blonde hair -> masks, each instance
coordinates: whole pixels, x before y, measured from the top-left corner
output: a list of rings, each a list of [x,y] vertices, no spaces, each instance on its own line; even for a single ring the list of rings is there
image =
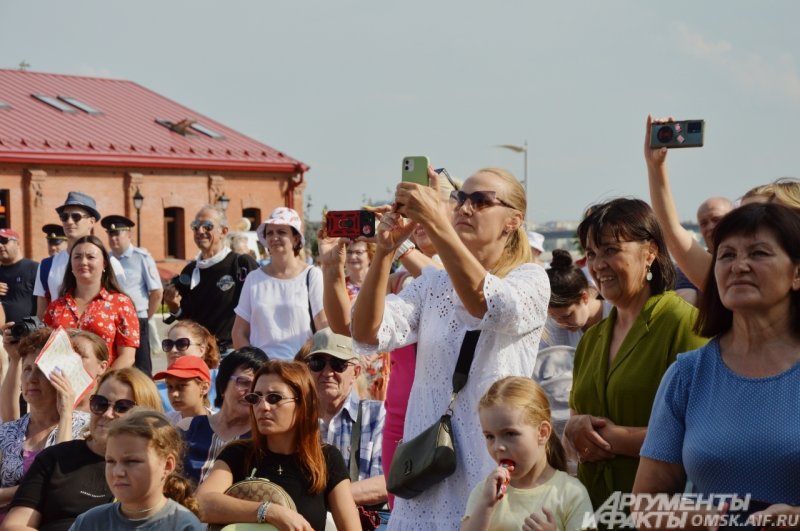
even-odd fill
[[[200,511],[197,500],[192,496],[193,486],[181,473],[185,444],[180,433],[170,422],[163,413],[146,408],[136,407],[125,415],[113,421],[109,427],[109,438],[125,434],[143,438],[148,441],[148,445],[163,459],[171,455],[175,458],[176,467],[164,480],[163,491],[164,495],[182,505],[199,517]]]
[[[742,199],[756,199],[770,203],[774,202],[793,208],[800,208],[800,180],[789,177],[784,177],[767,184],[757,186],[751,189],[744,195]]]
[[[145,407],[159,412],[163,412],[163,408],[161,399],[157,389],[151,378],[135,367],[128,367],[124,368],[108,371],[102,375],[98,381],[97,388],[98,390],[107,380],[114,379],[128,385],[131,388],[133,399],[137,406]]]
[[[525,230],[524,222],[527,205],[526,192],[518,180],[509,171],[499,168],[485,168],[478,171],[476,175],[482,173],[492,174],[507,184],[507,196],[502,199],[522,214],[523,223],[514,231],[508,235],[501,257],[490,272],[499,277],[504,277],[512,270],[520,265],[531,262],[533,258]]]
[[[537,426],[546,421],[551,427],[551,432],[545,448],[548,462],[552,467],[558,470],[566,471],[567,467],[566,455],[555,429],[553,429],[549,401],[546,393],[541,386],[529,378],[514,376],[509,376],[494,382],[480,400],[478,406],[478,410],[497,405],[506,405],[522,409],[525,414],[525,419],[531,426]]]

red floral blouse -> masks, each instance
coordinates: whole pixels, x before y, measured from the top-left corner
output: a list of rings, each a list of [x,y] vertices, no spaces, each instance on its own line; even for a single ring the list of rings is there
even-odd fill
[[[81,315],[71,292],[49,303],[44,319],[45,324],[53,328],[60,326],[67,328],[77,328],[95,333],[104,340],[109,350],[109,366],[113,363],[117,356],[116,346],[138,347],[140,334],[137,312],[130,298],[122,293],[111,293],[102,288],[99,294],[90,301]]]

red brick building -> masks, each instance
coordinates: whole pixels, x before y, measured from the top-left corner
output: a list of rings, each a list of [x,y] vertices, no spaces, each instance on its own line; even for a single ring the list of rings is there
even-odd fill
[[[188,225],[200,205],[228,200],[227,215],[232,222],[246,216],[256,226],[277,206],[289,206],[301,212],[306,164],[130,81],[50,74],[0,69],[0,227],[11,227],[21,233],[25,255],[38,260],[47,255],[41,225],[59,222],[55,211],[71,189],[92,194],[102,215],[119,214],[137,220],[133,197],[138,190],[143,199],[140,212],[141,246],[147,248],[165,269],[175,270],[196,252]]]

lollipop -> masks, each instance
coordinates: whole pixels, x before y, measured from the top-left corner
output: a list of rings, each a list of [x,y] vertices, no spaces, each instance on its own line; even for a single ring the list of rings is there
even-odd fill
[[[502,484],[498,485],[496,497],[499,499],[504,495],[507,489],[508,483],[509,485],[509,480],[506,480],[502,482]],[[513,460],[507,459],[502,459],[499,463],[500,466],[509,470],[513,471],[515,464]]]

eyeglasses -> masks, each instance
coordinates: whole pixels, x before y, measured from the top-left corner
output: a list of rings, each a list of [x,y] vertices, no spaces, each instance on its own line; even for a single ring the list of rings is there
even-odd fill
[[[175,348],[180,352],[186,351],[192,344],[199,345],[198,343],[192,343],[189,338],[180,338],[176,340],[166,339],[162,340],[162,349],[164,352],[168,352]]]
[[[468,199],[474,211],[481,210],[492,206],[501,205],[511,208],[515,208],[508,203],[496,197],[496,192],[492,191],[477,191],[469,193],[460,190],[456,191],[452,191],[450,195],[450,199],[456,202],[456,208],[462,207]]]
[[[197,232],[200,229],[207,233],[211,232],[215,227],[214,223],[208,220],[202,221],[195,220],[190,223],[190,227],[193,232]]]
[[[118,400],[112,403],[104,396],[95,394],[90,397],[89,405],[91,412],[98,416],[103,415],[108,411],[109,407],[112,407],[114,412],[119,415],[124,414],[137,405],[133,400],[125,399]]]
[[[70,219],[75,223],[79,223],[82,219],[90,217],[88,214],[84,214],[77,212],[60,212],[59,217],[62,223]]]
[[[252,406],[256,406],[260,404],[262,400],[266,401],[269,405],[277,405],[285,401],[297,401],[298,399],[294,397],[285,397],[278,393],[268,393],[265,395],[259,392],[247,393],[243,398],[247,402]]]
[[[330,366],[332,370],[338,373],[343,373],[352,363],[338,358],[321,356],[311,356],[305,360],[310,370],[314,372],[319,372],[323,370],[326,364]]]
[[[348,255],[362,256],[363,255],[368,251],[365,250],[347,250],[346,253]]]
[[[249,390],[253,384],[253,380],[249,378],[241,376],[231,376],[230,379],[234,384],[238,388],[244,390]]]
[[[6,245],[10,242],[8,241],[16,241],[14,238],[0,237],[0,244],[2,245]]]

